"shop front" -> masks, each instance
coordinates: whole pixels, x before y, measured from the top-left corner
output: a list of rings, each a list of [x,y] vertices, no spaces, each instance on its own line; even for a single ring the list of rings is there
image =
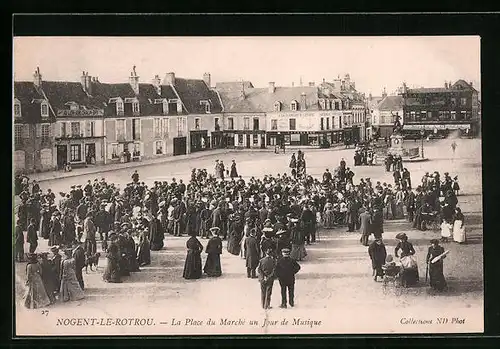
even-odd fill
[[[222,131],[215,131],[211,133],[211,148],[213,149],[217,149],[224,148],[227,143],[224,142],[224,136]]]
[[[210,148],[210,141],[207,130],[199,130],[197,131],[190,131],[190,152],[196,152],[200,151],[209,150]]]
[[[62,137],[56,138],[55,147],[57,168],[62,169],[66,164],[70,163],[74,167],[90,165],[102,164],[104,159],[103,152],[103,143],[104,137],[86,137],[82,138]]]
[[[452,133],[458,133],[459,136],[466,137],[471,137],[475,135],[475,123],[449,124],[405,124],[403,127],[403,134],[408,137],[413,136],[417,134],[421,134],[422,129],[425,137],[432,136],[430,137],[443,138],[448,137]]]

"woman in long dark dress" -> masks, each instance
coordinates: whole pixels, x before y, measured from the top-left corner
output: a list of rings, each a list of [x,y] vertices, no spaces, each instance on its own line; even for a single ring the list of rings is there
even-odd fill
[[[187,254],[183,274],[183,278],[188,279],[197,279],[201,278],[202,274],[202,268],[201,253],[203,250],[203,246],[200,242],[196,237],[196,234],[193,233],[186,243],[187,250]]]
[[[121,283],[121,276],[119,268],[120,261],[119,248],[117,242],[117,238],[116,234],[112,233],[109,236],[110,241],[106,255],[107,263],[106,267],[103,274],[103,281],[111,283]]]
[[[298,219],[293,218],[289,221],[292,223],[291,230],[291,240],[292,248],[291,252],[290,257],[295,260],[302,261],[307,255],[305,247],[305,237],[303,233],[296,223],[298,223]]]
[[[244,228],[240,216],[237,214],[235,214],[230,217],[231,222],[229,230],[229,235],[227,247],[228,252],[234,255],[239,255],[241,251],[241,242],[243,238],[243,230]]]
[[[153,217],[149,225],[150,228],[149,231],[150,249],[153,251],[157,251],[161,250],[164,246],[164,231],[163,227],[161,223],[157,218],[158,217]]]
[[[217,227],[212,227],[210,230],[214,236],[208,241],[206,248],[207,257],[204,268],[204,272],[210,277],[218,277],[222,275],[220,256],[222,253],[222,241],[219,236],[220,229]]]
[[[412,244],[408,240],[408,236],[404,233],[400,233],[395,236],[399,241],[395,249],[395,256],[400,258],[403,265],[402,280],[403,286],[407,287],[416,285],[418,283],[419,279],[418,267],[415,258],[412,256],[415,254],[415,250]],[[398,255],[399,250],[402,252]]]
[[[238,176],[238,172],[237,172],[235,160],[232,160],[231,168],[230,173],[230,177],[233,178],[237,178]]]
[[[55,294],[59,289],[58,278],[55,274],[51,264],[48,258],[48,254],[49,253],[45,252],[40,254],[41,260],[40,259],[41,274],[42,280],[48,297],[51,303],[55,303]]]
[[[437,291],[443,291],[447,288],[447,284],[443,272],[443,259],[447,256],[444,256],[439,260],[434,263],[431,263],[432,259],[444,253],[444,248],[439,245],[439,241],[436,239],[431,240],[431,245],[428,250],[426,261],[429,266],[429,270],[430,284],[431,288]]]
[[[139,267],[143,266],[148,265],[151,263],[151,255],[150,248],[149,233],[147,229],[147,228],[141,233],[139,243],[137,249],[137,260]]]

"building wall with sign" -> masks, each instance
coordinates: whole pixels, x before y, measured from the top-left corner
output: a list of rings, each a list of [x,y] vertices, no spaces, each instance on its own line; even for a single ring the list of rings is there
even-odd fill
[[[262,112],[250,112],[246,113],[224,113],[223,117],[224,137],[224,141],[230,149],[234,147],[239,148],[260,148],[266,145],[266,133],[269,129],[267,125],[268,123],[266,114]]]

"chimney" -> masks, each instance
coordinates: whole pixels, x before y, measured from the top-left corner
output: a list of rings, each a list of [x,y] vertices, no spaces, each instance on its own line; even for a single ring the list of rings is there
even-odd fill
[[[294,82],[292,80],[291,86],[294,87]]]
[[[471,80],[470,83],[469,83],[472,88],[473,86],[473,82]]]
[[[136,67],[134,64],[131,74],[129,78],[129,83],[133,90],[136,95],[140,94],[139,93],[139,77],[136,72]]]
[[[246,96],[245,95],[245,86],[243,80],[240,85],[240,100],[244,100]]]
[[[323,77],[322,82],[325,83],[325,78],[324,79]]]
[[[386,89],[385,87],[384,87],[382,95],[382,98],[385,98],[387,96]]]
[[[86,88],[85,92],[89,95],[92,95],[93,88],[92,83],[92,77],[88,75],[88,72],[86,72],[85,81],[86,79]]]
[[[160,75],[155,75],[154,80],[153,78],[152,83],[155,88],[158,95],[161,95],[161,80],[159,76]]]
[[[203,79],[206,84],[208,88],[211,88],[211,77],[210,73],[204,73],[203,75]]]
[[[301,95],[301,99],[300,110],[306,110],[307,108],[306,101],[307,103],[306,98],[306,94],[303,92]]]
[[[34,85],[38,87],[40,87],[42,83],[42,75],[40,73],[39,67],[37,67],[34,73]]]
[[[82,71],[81,82],[82,88],[86,93],[87,91],[87,83],[86,76],[87,76],[85,72],[86,71]]]
[[[369,100],[371,101],[373,98],[371,92],[369,94]]]
[[[275,82],[269,82],[268,91],[270,93],[274,93],[275,91]]]
[[[167,85],[175,85],[175,73],[171,72],[167,73],[164,80],[164,84]]]
[[[309,82],[309,87],[314,87],[315,86],[315,82]]]

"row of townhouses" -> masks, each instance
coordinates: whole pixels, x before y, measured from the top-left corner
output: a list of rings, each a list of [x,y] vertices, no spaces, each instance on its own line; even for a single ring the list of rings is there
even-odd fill
[[[407,88],[405,83],[395,95],[387,95],[385,89],[381,97],[375,97],[370,94],[367,99],[368,119],[371,125],[367,130],[369,137],[377,136],[382,138],[391,136],[394,123],[398,118],[403,126],[403,133],[408,136],[423,137],[432,134],[445,136],[454,131],[459,131],[463,136],[472,137],[480,135],[481,131],[481,111],[479,91],[474,88],[472,83],[461,79],[453,83],[445,82],[444,87],[432,88]]]
[[[68,162],[74,167],[133,161],[183,154],[218,148],[263,148],[280,144],[291,145],[317,145],[326,141],[330,143],[365,140],[370,136],[367,121],[367,104],[364,95],[356,91],[355,84],[348,75],[318,84],[310,83],[306,86],[278,87],[271,81],[267,88],[256,88],[248,81],[218,83],[212,86],[210,73],[205,73],[202,79],[188,79],[176,77],[174,73],[168,73],[162,78],[157,75],[150,83],[141,83],[134,66],[126,83],[105,83],[83,71],[79,82],[44,81],[38,67],[34,73],[32,81],[14,82],[14,166],[17,171],[37,172],[63,168]]]

